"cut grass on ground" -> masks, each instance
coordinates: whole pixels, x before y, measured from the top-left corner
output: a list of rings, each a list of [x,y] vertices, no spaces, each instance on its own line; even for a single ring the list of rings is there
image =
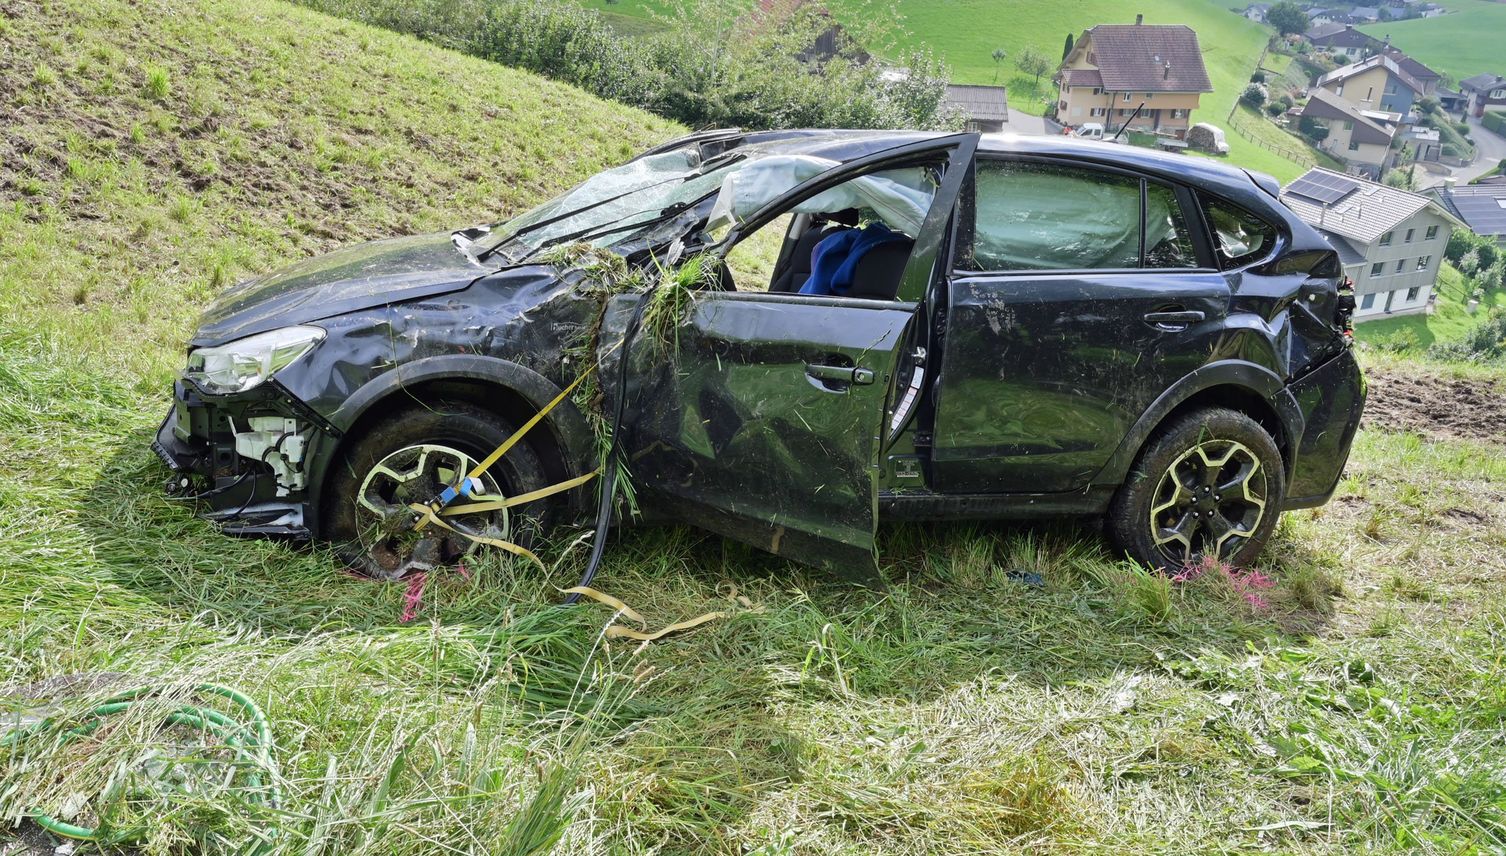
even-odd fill
[[[43,736],[0,749],[0,814],[7,824],[38,807],[143,831],[149,853],[226,853],[275,824],[272,854],[585,853],[868,854],[1271,852],[1310,854],[1490,852],[1506,845],[1503,636],[1506,632],[1506,454],[1501,447],[1363,431],[1334,504],[1287,515],[1257,575],[1213,573],[1183,584],[1150,575],[1110,555],[1091,527],[887,527],[882,534],[887,590],[860,590],[684,528],[620,533],[597,583],[660,624],[718,608],[730,616],[647,648],[601,643],[606,607],[555,608],[559,588],[580,573],[581,551],[549,545],[550,576],[487,554],[412,589],[349,578],[325,550],[226,538],[160,493],[163,470],[148,450],[194,309],[231,279],[341,242],[495,218],[677,129],[569,90],[404,39],[267,0],[6,0],[0,71],[0,231],[0,508],[0,721],[58,695],[66,676],[116,674],[117,684],[82,684],[50,714],[66,725],[118,687],[228,684],[267,710],[281,768],[282,810],[259,810],[213,776],[154,797],[135,790],[143,768],[195,769],[184,731],[159,732],[151,704],[62,745]]]

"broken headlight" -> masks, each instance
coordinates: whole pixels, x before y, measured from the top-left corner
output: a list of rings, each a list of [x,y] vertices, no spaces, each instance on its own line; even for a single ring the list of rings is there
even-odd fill
[[[305,354],[325,338],[324,330],[311,326],[293,326],[251,336],[219,346],[196,349],[190,352],[185,377],[206,392],[214,394],[229,394],[253,388]]]

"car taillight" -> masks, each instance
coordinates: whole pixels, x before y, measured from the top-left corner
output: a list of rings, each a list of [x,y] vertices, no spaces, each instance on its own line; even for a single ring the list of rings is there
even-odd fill
[[[1356,303],[1353,280],[1345,276],[1338,289],[1335,304],[1335,323],[1338,329],[1346,336],[1352,338],[1353,332],[1352,318],[1356,307]]]

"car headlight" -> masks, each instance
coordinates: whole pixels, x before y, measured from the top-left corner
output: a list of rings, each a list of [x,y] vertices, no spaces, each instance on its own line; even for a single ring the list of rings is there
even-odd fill
[[[324,330],[311,326],[292,326],[251,336],[219,346],[199,348],[190,352],[185,376],[206,392],[217,394],[228,394],[251,389],[304,355],[325,338]]]

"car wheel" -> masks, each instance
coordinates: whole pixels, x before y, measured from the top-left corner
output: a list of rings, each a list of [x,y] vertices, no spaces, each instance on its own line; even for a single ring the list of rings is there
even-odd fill
[[[493,413],[470,403],[450,402],[427,408],[410,408],[386,417],[351,443],[330,478],[323,503],[323,532],[353,569],[372,577],[392,579],[454,563],[479,546],[463,535],[430,526],[415,532],[411,527],[413,515],[407,504],[431,502],[445,486],[453,484],[512,434],[515,426]],[[461,533],[504,540],[527,546],[546,525],[548,504],[541,502],[522,507],[448,518],[446,522]],[[546,486],[549,482],[538,456],[525,441],[514,446],[481,477],[483,499],[517,495]]]
[[[1146,446],[1110,506],[1108,528],[1115,543],[1137,561],[1165,572],[1176,572],[1209,556],[1236,565],[1246,564],[1259,554],[1276,526],[1284,496],[1284,470],[1281,455],[1269,433],[1246,414],[1223,408],[1204,408],[1182,415],[1161,428]]]

